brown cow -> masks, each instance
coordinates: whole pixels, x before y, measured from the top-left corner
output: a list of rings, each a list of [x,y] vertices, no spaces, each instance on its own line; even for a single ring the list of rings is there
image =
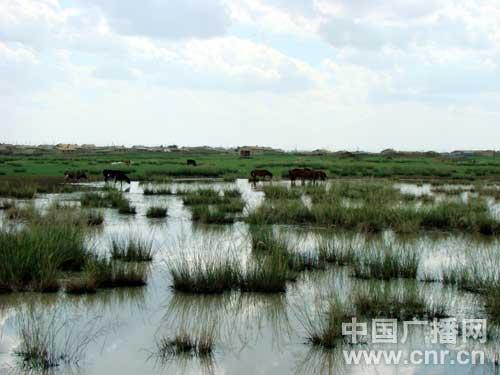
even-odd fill
[[[313,172],[313,170],[309,168],[296,168],[289,170],[288,175],[290,179],[292,184],[295,184],[295,181],[298,179],[302,181],[302,184],[304,184],[305,180],[312,180]]]
[[[319,181],[317,180],[324,181],[327,179],[327,176],[325,172],[320,170],[314,170],[313,173],[313,181]]]
[[[293,185],[297,179],[301,180],[303,185],[307,180],[314,182],[313,183],[319,180],[323,181],[327,179],[326,173],[322,171],[318,170],[314,170],[309,168],[297,168],[290,170],[288,174]]]
[[[251,171],[251,177],[255,183],[255,180],[256,182],[258,178],[267,179],[271,180],[273,177],[272,173],[270,171],[261,169],[256,169]]]

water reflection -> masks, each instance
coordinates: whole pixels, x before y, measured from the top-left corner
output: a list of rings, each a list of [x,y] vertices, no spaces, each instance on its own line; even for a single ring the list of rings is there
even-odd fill
[[[214,335],[217,339],[218,348],[226,353],[241,351],[246,347],[256,344],[261,337],[262,331],[270,332],[274,348],[279,349],[285,347],[293,332],[288,315],[286,295],[248,294],[233,292],[220,295],[194,295],[175,293],[167,305],[161,327],[158,332],[163,335],[163,332],[187,332],[191,334],[199,335],[204,332],[208,326],[213,327]]]
[[[429,366],[346,366],[342,355],[343,345],[328,351],[305,344],[306,337],[296,317],[296,308],[305,306],[318,310],[335,293],[344,301],[349,301],[355,288],[363,284],[378,284],[375,280],[364,281],[353,278],[349,263],[342,266],[331,264],[324,270],[302,272],[295,283],[288,283],[286,294],[272,295],[229,293],[216,296],[187,295],[175,293],[170,289],[168,268],[172,259],[184,253],[211,256],[233,254],[244,260],[252,254],[248,226],[241,221],[231,225],[208,225],[191,223],[189,208],[184,207],[180,196],[143,196],[143,186],[133,183],[125,195],[137,209],[137,216],[125,216],[112,209],[104,209],[105,220],[103,227],[92,232],[92,246],[103,255],[109,253],[108,238],[114,234],[136,232],[146,237],[152,237],[157,250],[147,287],[97,291],[96,295],[70,296],[62,294],[45,295],[28,293],[0,295],[0,323],[2,334],[0,344],[0,374],[12,358],[12,352],[19,341],[13,325],[16,311],[33,302],[41,309],[66,308],[86,316],[101,316],[108,322],[119,323],[119,328],[101,354],[101,348],[90,351],[90,365],[85,367],[85,374],[121,373],[125,375],[165,373],[188,374],[210,373],[240,374],[267,373],[279,374],[388,373],[494,373],[494,366],[435,367]],[[286,236],[298,252],[317,252],[319,238],[331,238],[334,247],[351,247],[356,252],[364,251],[373,244],[384,243],[417,248],[421,256],[418,277],[427,283],[410,280],[388,282],[398,288],[418,288],[430,304],[445,303],[448,314],[457,318],[485,316],[482,298],[441,283],[443,267],[468,253],[493,273],[498,263],[490,260],[498,258],[498,238],[465,235],[458,233],[426,232],[406,236],[387,231],[372,235],[321,228],[304,228],[276,225],[273,230]],[[156,340],[185,333],[196,336],[206,333],[208,328],[215,340],[213,357],[180,356],[166,361],[154,361],[153,369],[147,360]],[[250,210],[262,201],[263,193],[243,179],[232,183],[183,183],[167,184],[173,189],[196,189],[203,186],[220,189],[239,188]],[[500,351],[498,333],[492,332],[490,341],[484,345],[467,344],[466,348],[484,350],[492,362]],[[80,193],[44,196],[35,199],[37,205],[47,207],[54,201],[62,199],[74,205]],[[147,219],[144,214],[149,206],[160,204],[168,207],[168,218],[158,221]],[[417,194],[440,194],[431,192],[431,185],[400,184],[401,190]],[[410,346],[404,348],[428,348],[419,336],[414,337]],[[492,208],[499,206],[491,200]],[[70,369],[60,372],[66,374]]]

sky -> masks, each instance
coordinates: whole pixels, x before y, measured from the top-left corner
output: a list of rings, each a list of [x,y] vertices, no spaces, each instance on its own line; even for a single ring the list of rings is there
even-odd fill
[[[68,0],[0,0],[0,142],[21,144],[90,143],[101,145],[209,145],[213,146],[264,145],[289,149],[313,149],[378,151],[387,148],[411,150],[500,149],[500,2],[494,0]]]

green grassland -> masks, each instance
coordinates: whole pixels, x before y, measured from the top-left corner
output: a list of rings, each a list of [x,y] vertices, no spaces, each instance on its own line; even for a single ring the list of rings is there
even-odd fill
[[[252,169],[258,168],[270,170],[276,178],[285,176],[288,170],[295,167],[309,167],[324,170],[330,178],[347,177],[351,178],[368,177],[380,178],[443,179],[469,181],[483,179],[500,180],[500,157],[478,157],[456,158],[441,156],[386,156],[378,154],[352,154],[345,156],[328,154],[320,155],[293,153],[268,153],[256,154],[247,159],[242,159],[235,153],[207,153],[203,154],[147,152],[131,152],[110,154],[50,154],[34,156],[0,156],[0,178],[36,176],[41,177],[62,177],[65,170],[82,170],[87,171],[91,179],[100,179],[102,170],[106,168],[123,170],[129,173],[132,179],[141,180],[154,180],[164,178],[176,178],[203,177],[231,179],[238,177],[248,177]],[[196,159],[198,167],[186,166],[186,159]],[[130,160],[132,165],[112,163]]]

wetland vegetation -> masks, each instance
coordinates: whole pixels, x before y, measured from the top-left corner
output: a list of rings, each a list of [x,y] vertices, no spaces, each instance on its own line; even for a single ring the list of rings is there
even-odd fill
[[[18,328],[11,334],[23,344],[8,351],[22,360],[21,365],[32,370],[78,362],[61,347],[56,325],[36,326],[23,315],[24,302],[44,297],[61,307],[77,304],[82,308],[92,310],[90,301],[109,300],[123,292],[123,297],[99,312],[112,320],[123,313],[119,305],[139,294],[146,295],[137,305],[152,307],[153,312],[133,311],[145,319],[123,318],[139,332],[144,329],[149,333],[133,333],[149,343],[156,357],[175,367],[178,361],[190,362],[191,358],[206,359],[212,372],[220,358],[225,365],[232,350],[242,344],[242,353],[258,353],[268,359],[277,352],[271,348],[264,354],[255,346],[248,345],[248,334],[257,342],[269,335],[292,346],[294,351],[306,355],[310,349],[330,353],[352,343],[342,334],[341,324],[356,316],[360,319],[385,318],[431,320],[454,316],[487,317],[494,328],[498,323],[500,279],[498,255],[500,228],[497,185],[492,181],[468,179],[468,185],[405,182],[379,179],[352,180],[334,179],[321,183],[292,186],[286,181],[260,182],[254,185],[243,179],[233,181],[180,181],[173,178],[185,168],[170,160],[175,168],[160,174],[162,164],[153,164],[156,173],[145,172],[132,163],[132,174],[148,176],[146,183],[135,182],[123,189],[110,183],[95,182],[72,184],[51,181],[48,186],[27,178],[25,188],[10,181],[0,187],[0,310],[12,300],[20,301],[12,316]],[[169,323],[160,334],[146,329],[143,321],[149,321],[148,313],[156,326],[166,319]],[[282,175],[288,161],[272,165],[273,175]],[[368,163],[368,158],[341,161],[339,169],[351,163]],[[132,344],[128,354],[137,357],[140,350]],[[237,177],[239,169],[232,164],[229,173]],[[90,340],[79,353],[78,358],[89,350]],[[155,317],[166,308],[168,319]],[[268,165],[259,157],[250,164]],[[317,158],[318,167],[326,167],[327,161]],[[468,304],[472,299],[474,307],[467,310],[459,304]],[[95,168],[107,165],[90,160]],[[285,358],[291,358],[291,351],[285,350]],[[146,167],[149,160],[137,160]],[[22,168],[31,170],[28,161]],[[215,167],[205,166],[200,173]],[[41,313],[38,305],[33,314]]]

